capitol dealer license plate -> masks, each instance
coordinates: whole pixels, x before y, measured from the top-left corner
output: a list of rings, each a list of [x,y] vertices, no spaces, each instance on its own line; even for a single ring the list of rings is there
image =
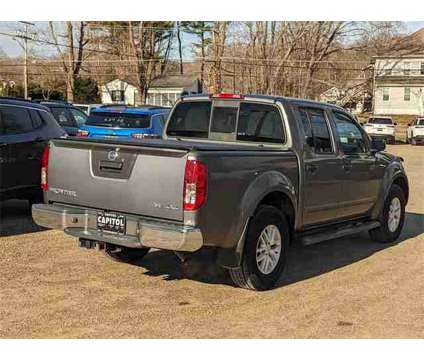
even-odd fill
[[[126,232],[126,220],[125,216],[110,212],[99,212],[97,215],[97,229],[103,231],[124,235]]]

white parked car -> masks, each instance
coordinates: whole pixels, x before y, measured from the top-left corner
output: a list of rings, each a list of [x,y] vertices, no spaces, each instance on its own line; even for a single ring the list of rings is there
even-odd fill
[[[364,124],[364,129],[368,134],[372,138],[378,138],[382,139],[386,141],[386,143],[393,144],[395,143],[395,127],[397,124],[393,121],[391,117],[377,116],[368,118],[368,123]]]
[[[415,145],[419,143],[424,143],[424,117],[420,117],[416,119],[412,122],[412,123],[408,125],[407,134],[407,140],[409,144]]]

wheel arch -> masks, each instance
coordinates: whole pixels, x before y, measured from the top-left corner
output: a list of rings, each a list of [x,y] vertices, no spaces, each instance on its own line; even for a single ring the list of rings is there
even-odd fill
[[[408,202],[409,196],[409,185],[407,180],[406,177],[400,174],[396,176],[395,176],[392,182],[392,186],[394,184],[399,186],[403,191],[405,196],[406,203]]]
[[[292,243],[294,229],[296,218],[296,205],[288,192],[282,189],[275,189],[268,192],[258,199],[252,211],[245,221],[242,233],[235,247],[231,249],[219,249],[218,258],[217,258],[219,265],[228,268],[234,268],[240,266],[243,254],[246,236],[250,222],[257,211],[262,205],[268,205],[273,206],[281,210],[286,216],[290,228],[289,231],[290,237],[289,242]]]

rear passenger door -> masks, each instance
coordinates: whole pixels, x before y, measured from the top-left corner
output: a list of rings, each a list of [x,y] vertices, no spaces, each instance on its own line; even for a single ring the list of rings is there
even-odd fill
[[[342,195],[340,201],[340,205],[341,211],[345,216],[354,217],[362,215],[369,211],[375,203],[377,199],[380,187],[380,180],[383,176],[380,172],[376,165],[376,156],[370,152],[370,146],[367,136],[358,124],[347,114],[340,111],[333,110],[332,113],[335,125],[337,139],[341,153],[343,164],[343,179]]]
[[[343,164],[341,158],[337,155],[334,138],[333,138],[329,121],[326,111],[318,107],[298,107],[297,110],[300,123],[304,134],[303,151],[303,224],[306,226],[315,225],[324,222],[335,220],[340,217],[338,209],[340,196],[342,189],[342,168]]]

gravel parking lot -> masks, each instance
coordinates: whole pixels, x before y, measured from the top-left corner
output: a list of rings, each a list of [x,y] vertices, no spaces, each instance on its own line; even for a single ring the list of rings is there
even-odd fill
[[[285,279],[276,290],[260,293],[234,288],[222,271],[196,258],[185,268],[171,252],[157,251],[151,252],[139,263],[130,265],[113,262],[99,252],[78,249],[74,239],[58,231],[41,231],[31,222],[27,205],[25,201],[11,201],[1,204],[0,253],[0,338],[164,338],[237,338],[242,337],[265,338],[405,338],[424,338],[424,148],[407,145],[388,146],[388,151],[404,157],[411,188],[406,223],[399,242],[389,245],[373,243],[366,234],[334,240],[304,248],[292,247]]]

